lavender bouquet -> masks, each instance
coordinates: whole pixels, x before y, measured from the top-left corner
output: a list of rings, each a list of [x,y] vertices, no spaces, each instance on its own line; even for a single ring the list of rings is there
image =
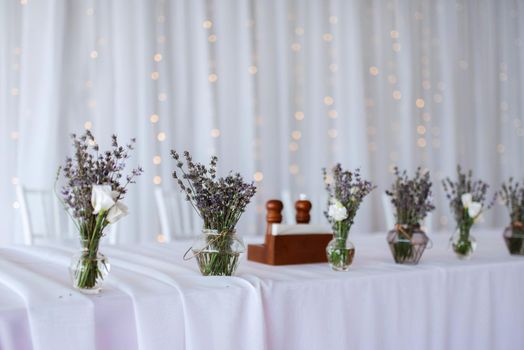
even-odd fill
[[[429,241],[429,239],[421,229],[421,224],[428,213],[435,209],[431,199],[432,194],[431,189],[432,185],[429,171],[423,174],[420,167],[416,170],[415,177],[409,178],[406,171],[401,172],[396,166],[394,172],[396,179],[390,190],[386,191],[386,194],[391,197],[391,202],[395,209],[396,224],[394,229],[388,233],[387,239],[394,258],[395,262],[402,263],[416,264],[420,259]]]
[[[333,270],[340,271],[347,271],[354,257],[355,249],[352,243],[347,240],[349,232],[357,212],[364,199],[375,187],[370,181],[362,180],[359,168],[352,172],[343,170],[341,164],[337,163],[331,170],[331,175],[328,174],[326,168],[322,169],[324,180],[329,197],[328,204],[328,210],[323,213],[331,225],[334,233],[334,238],[328,245],[326,249],[328,260]]]
[[[88,130],[82,136],[71,134],[72,142],[75,152],[73,157],[66,158],[65,166],[59,168],[57,174],[57,183],[61,173],[66,181],[61,190],[60,197],[68,213],[72,218],[79,233],[83,249],[79,255],[74,257],[70,269],[75,287],[85,292],[99,293],[101,283],[109,272],[109,265],[106,258],[99,251],[99,243],[107,226],[115,223],[128,214],[128,209],[122,201],[126,195],[128,185],[135,182],[135,178],[143,172],[142,168],[133,169],[128,175],[124,177],[125,164],[135,143],[134,139],[125,147],[119,145],[117,136],[112,135],[112,149],[101,153],[94,137]]]
[[[442,181],[443,188],[449,201],[449,204],[457,225],[457,233],[452,237],[450,242],[453,250],[460,259],[469,258],[474,251],[476,246],[476,242],[473,236],[469,235],[472,227],[480,218],[483,212],[489,185],[481,180],[473,180],[473,173],[470,169],[467,173],[462,172],[461,166],[457,166],[457,180],[453,181],[448,177]],[[493,204],[495,197],[487,207],[489,209]]]
[[[512,178],[511,178],[503,183],[498,193],[501,200],[508,210],[510,218],[510,225],[505,230],[503,235],[510,254],[517,255],[524,255],[524,187],[521,183],[517,182]]]
[[[174,149],[171,153],[177,167],[173,174],[181,190],[203,221],[203,236],[190,248],[198,262],[201,273],[206,276],[211,275],[221,275],[230,276],[234,273],[238,265],[239,254],[246,250],[241,240],[237,238],[235,228],[246,207],[256,192],[256,188],[253,183],[246,183],[240,175],[231,173],[225,177],[217,177],[217,157],[212,157],[209,166],[194,162],[188,151],[184,152],[185,165],[178,153]]]

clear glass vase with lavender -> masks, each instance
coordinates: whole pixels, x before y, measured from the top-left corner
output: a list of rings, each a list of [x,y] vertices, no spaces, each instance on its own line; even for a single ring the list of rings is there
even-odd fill
[[[509,212],[509,224],[505,229],[503,235],[507,247],[511,255],[524,255],[524,186],[522,182],[515,181],[514,178],[510,178],[503,183],[499,192],[499,197]]]
[[[246,250],[242,239],[236,235],[236,226],[246,207],[256,192],[256,186],[252,183],[246,183],[239,173],[230,173],[224,177],[217,177],[217,157],[212,157],[209,166],[194,162],[189,152],[185,151],[182,158],[174,149],[171,154],[176,163],[176,169],[173,173],[174,178],[177,182],[181,191],[186,195],[186,199],[202,219],[203,223],[202,235],[197,239],[183,257],[196,258],[201,274],[205,276],[230,276],[234,274],[238,266],[240,255]]]
[[[484,211],[492,206],[496,197],[496,194],[490,203],[486,206],[486,201],[489,185],[485,182],[479,179],[474,179],[472,170],[464,172],[459,165],[457,167],[457,177],[455,181],[448,177],[443,180],[442,184],[448,200],[451,211],[455,219],[456,225],[456,230],[450,239],[450,247],[458,258],[462,260],[469,259],[473,254],[476,248],[476,239],[471,233],[472,228],[481,218]]]
[[[350,229],[353,224],[357,212],[364,199],[375,187],[371,182],[362,179],[359,168],[353,171],[344,170],[339,163],[332,167],[330,174],[323,168],[323,177],[328,197],[327,209],[324,213],[326,218],[332,227],[333,233],[333,238],[326,248],[327,259],[330,266],[334,271],[347,271],[352,263],[355,253],[355,246],[348,238]]]
[[[392,254],[395,262],[399,264],[418,264],[425,250],[431,242],[427,235],[422,229],[422,223],[425,218],[435,207],[432,202],[432,184],[429,171],[423,173],[420,167],[416,170],[414,177],[410,178],[405,170],[401,172],[398,167],[394,167],[394,172],[396,179],[389,190],[385,192],[391,198],[391,202],[395,209],[395,215],[396,223],[394,228],[388,232],[387,239]]]
[[[66,158],[65,165],[58,169],[55,188],[62,179],[64,183],[60,191],[57,195],[72,219],[79,233],[81,246],[81,251],[73,255],[69,269],[74,287],[87,294],[98,293],[101,289],[102,284],[110,272],[110,265],[107,258],[99,251],[100,242],[103,237],[108,226],[115,223],[128,214],[128,209],[123,200],[128,190],[128,185],[135,183],[135,179],[143,172],[142,168],[138,167],[125,174],[126,163],[130,157],[130,153],[134,148],[135,140],[133,139],[125,146],[120,145],[116,135],[112,136],[110,149],[104,152],[100,151],[94,136],[88,129],[82,136],[71,135],[75,155]]]

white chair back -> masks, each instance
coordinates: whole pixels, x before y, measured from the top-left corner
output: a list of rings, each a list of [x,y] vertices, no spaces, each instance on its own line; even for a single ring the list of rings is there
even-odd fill
[[[177,239],[185,239],[194,237],[200,234],[202,225],[200,217],[189,202],[185,200],[185,195],[176,191],[170,191],[159,188],[155,188],[155,195],[159,216],[162,234],[167,242]]]
[[[20,205],[20,210],[22,222],[23,242],[26,244],[33,244],[37,241],[44,240],[59,240],[69,238],[64,236],[61,227],[61,216],[62,208],[53,191],[45,190],[29,189],[21,185],[17,185],[16,189],[17,199]]]
[[[283,218],[282,222],[288,224],[294,224],[295,222],[295,214],[294,203],[292,200],[292,198],[290,190],[283,190],[281,193],[282,200],[283,206]]]
[[[394,209],[389,197],[386,193],[382,193],[382,202],[386,223],[386,229],[389,230],[393,229],[395,225],[396,220],[395,218]]]
[[[328,222],[324,214],[327,209],[328,201],[328,195],[326,191],[316,192],[309,200],[312,202],[311,217],[311,223],[316,224],[327,224]]]
[[[22,222],[23,242],[29,245],[45,242],[70,243],[75,243],[78,239],[75,225],[68,216],[53,190],[30,189],[22,185],[17,185],[16,190],[17,199],[20,205],[20,210]],[[110,244],[116,244],[116,235],[118,224],[110,225],[107,229],[107,242]]]

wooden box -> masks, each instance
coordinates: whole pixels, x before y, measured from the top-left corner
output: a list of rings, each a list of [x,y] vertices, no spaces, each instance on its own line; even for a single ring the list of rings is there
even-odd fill
[[[300,234],[300,228],[306,226],[310,220],[310,215],[311,203],[305,200],[297,201],[296,206],[296,219],[297,223],[293,229],[294,233],[290,234],[273,235],[273,224],[279,224],[283,221],[281,212],[283,208],[282,202],[278,200],[269,200],[266,205],[267,212],[266,223],[267,225],[264,244],[252,244],[248,246],[248,260],[254,261],[271,265],[282,265],[299,264],[327,262],[326,251],[326,246],[333,237],[331,233],[314,233]]]

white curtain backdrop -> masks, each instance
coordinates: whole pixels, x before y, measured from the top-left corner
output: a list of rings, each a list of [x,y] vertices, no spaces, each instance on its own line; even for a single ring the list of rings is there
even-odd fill
[[[242,220],[238,231],[245,235],[262,234],[264,202],[288,189],[294,198],[304,192],[314,199],[315,221],[321,221],[323,185],[320,168],[340,161],[347,168],[360,167],[365,175],[379,186],[360,211],[353,232],[386,231],[380,197],[391,181],[394,164],[412,171],[419,165],[432,171],[438,208],[433,215],[434,228],[454,228],[440,184],[441,177],[454,174],[457,162],[471,169],[495,187],[509,175],[522,176],[524,163],[524,79],[524,1],[445,1],[241,0],[237,1],[199,0],[89,0],[83,1],[47,0],[0,0],[0,243],[20,241],[19,209],[14,190],[16,182],[35,188],[51,188],[57,167],[70,151],[68,134],[90,127],[103,147],[113,132],[124,140],[137,136],[137,149],[131,165],[142,164],[146,172],[127,198],[132,214],[121,222],[119,241],[145,241],[157,239],[160,232],[153,193],[154,186],[174,187],[169,149],[190,150],[198,161],[207,161],[210,154],[218,154],[222,173],[232,168],[258,184],[259,194]],[[485,226],[501,226],[508,222],[503,208],[497,207],[486,216]]]

